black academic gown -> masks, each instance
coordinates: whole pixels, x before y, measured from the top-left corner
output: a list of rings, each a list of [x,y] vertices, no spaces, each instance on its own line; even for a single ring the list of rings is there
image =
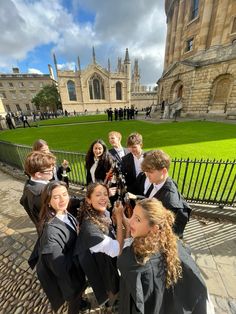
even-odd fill
[[[46,184],[44,184],[40,182],[32,181],[30,178],[26,183],[24,187],[23,194],[20,200],[20,204],[23,206],[33,223],[35,224],[36,228],[38,228],[39,218],[39,213],[41,206],[41,195],[44,188]]]
[[[96,167],[95,174],[95,180],[97,181],[101,181],[103,182],[105,180],[107,172],[111,169],[112,163],[112,157],[108,154],[107,153],[107,158],[104,160],[100,159],[98,162],[97,169]],[[92,181],[92,177],[90,171],[92,164],[90,168],[86,168],[87,173],[86,174],[86,184],[89,185]]]
[[[166,181],[162,187],[153,197],[161,201],[164,207],[174,212],[176,216],[173,228],[174,232],[179,236],[182,237],[186,225],[189,219],[191,211],[191,208],[181,195],[178,190],[177,185],[169,176],[166,180]]]
[[[97,225],[86,219],[81,223],[80,230],[77,240],[74,255],[76,260],[81,266],[86,275],[96,297],[98,304],[102,304],[108,300],[108,296],[107,292],[110,291],[115,295],[119,290],[119,277],[116,265],[116,259],[109,256],[104,253],[91,253],[89,249],[90,248],[98,244],[104,240],[104,235]],[[114,237],[111,233],[108,235],[114,239]]]
[[[118,267],[121,273],[119,301],[119,314],[179,314],[206,314],[207,294],[207,290],[199,271],[195,263],[191,257],[186,251],[180,242],[178,248],[183,271],[183,278],[178,281],[176,285],[167,290],[165,287],[164,259],[160,253],[155,254],[145,265],[141,265],[136,262],[132,246],[125,248],[118,259]]]
[[[118,151],[114,148],[110,148],[112,149],[109,149],[109,153],[111,154],[113,158],[118,164],[119,165],[121,166],[122,160],[122,159],[117,152]],[[124,156],[128,154],[129,153],[131,152],[126,148],[122,147],[122,148],[124,152]]]
[[[56,217],[54,217],[51,221],[45,224],[42,234],[37,242],[29,260],[29,264],[33,269],[36,264],[36,269],[39,281],[51,304],[54,311],[57,311],[65,301],[71,301],[82,292],[85,286],[85,275],[80,267],[80,272],[73,262],[73,252],[77,236],[77,232],[68,225]],[[75,219],[69,214],[71,220],[75,221]]]

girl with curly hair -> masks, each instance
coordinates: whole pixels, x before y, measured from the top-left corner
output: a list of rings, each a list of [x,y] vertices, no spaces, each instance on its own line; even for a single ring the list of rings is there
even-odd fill
[[[177,314],[190,313],[199,314],[214,313],[214,310],[208,306],[208,298],[207,289],[198,269],[193,260],[172,230],[174,219],[173,213],[165,209],[160,201],[153,199],[145,199],[138,202],[135,207],[132,217],[129,221],[130,231],[132,238],[126,238],[122,253],[118,259],[118,267],[121,274],[120,285],[119,308],[119,313],[126,314],[156,314],[173,313]],[[122,217],[124,224],[128,224],[119,208],[115,213],[116,218]]]
[[[78,220],[79,220],[79,233],[74,254],[77,261],[81,266],[86,275],[95,295],[97,301],[100,306],[107,304],[111,305],[115,302],[117,294],[119,290],[119,277],[116,265],[117,258],[123,246],[123,235],[122,220],[117,221],[117,230],[115,234],[107,208],[109,200],[109,192],[107,186],[102,183],[95,182],[90,184],[87,189],[86,198],[84,203],[80,208]]]

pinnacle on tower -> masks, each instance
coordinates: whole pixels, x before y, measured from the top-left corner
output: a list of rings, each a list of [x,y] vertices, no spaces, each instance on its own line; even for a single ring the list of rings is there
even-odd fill
[[[78,68],[80,72],[81,70],[80,59],[78,55],[77,64],[78,62]]]
[[[110,59],[108,57],[108,70],[110,73]]]
[[[124,63],[129,63],[130,62],[129,55],[128,48],[126,48],[125,58]]]
[[[56,74],[58,74],[57,60],[56,57],[55,53],[53,53],[54,67],[55,65]]]
[[[93,48],[93,53],[92,51],[93,55],[93,63],[95,64],[96,63],[96,59],[94,45]]]

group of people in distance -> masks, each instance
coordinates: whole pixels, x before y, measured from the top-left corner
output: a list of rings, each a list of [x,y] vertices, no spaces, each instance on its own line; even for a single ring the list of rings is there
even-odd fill
[[[36,227],[38,234],[38,238],[28,262],[32,268],[36,267],[38,278],[55,313],[67,301],[69,314],[75,314],[89,308],[90,304],[84,293],[87,286],[91,287],[99,306],[113,313],[126,314],[180,314],[184,313],[201,314],[214,314],[214,308],[209,298],[208,292],[199,270],[182,240],[185,227],[190,217],[191,209],[178,190],[176,183],[169,176],[170,158],[165,152],[158,150],[144,152],[142,135],[138,133],[131,133],[127,139],[127,148],[122,147],[121,142],[122,138],[120,132],[110,131],[107,137],[112,148],[108,149],[104,141],[100,139],[95,140],[89,148],[85,158],[86,177],[87,183],[85,197],[70,197],[68,191],[68,182],[62,182],[56,175],[59,168],[56,164],[56,157],[50,152],[46,142],[39,140],[44,145],[28,155],[25,162],[25,172],[29,177],[25,185],[21,202]],[[126,216],[122,199],[117,198],[117,186],[108,184],[114,168],[114,164],[118,165],[119,170],[125,181],[127,192],[142,200],[136,200],[131,218]],[[67,162],[63,161],[62,169],[66,170],[69,166]]]

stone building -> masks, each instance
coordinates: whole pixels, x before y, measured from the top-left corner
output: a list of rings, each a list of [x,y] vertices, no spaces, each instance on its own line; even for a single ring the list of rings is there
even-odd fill
[[[55,83],[54,79],[52,75],[52,70],[50,66],[49,67],[50,74],[26,74],[20,73],[19,68],[13,68],[13,73],[9,74],[0,74],[0,97],[2,101],[4,108],[6,112],[13,112],[13,113],[21,111],[25,113],[30,113],[33,111],[41,109],[39,108],[35,108],[31,101],[34,96],[40,91],[43,86]]]
[[[236,119],[236,0],[165,0],[165,10],[167,18],[167,31],[164,68],[163,75],[158,81],[159,93],[158,91],[159,103],[165,103],[167,110],[167,115],[173,116],[175,112],[179,111],[182,116],[207,117],[220,117],[228,119]]]
[[[97,64],[94,47],[93,49],[93,61],[85,69],[81,69],[80,61],[79,57],[77,63],[78,69],[72,70],[59,70],[55,54],[54,57],[54,63],[56,70],[59,91],[63,108],[69,112],[84,112],[85,110],[89,112],[103,112],[109,108],[120,108],[129,107],[132,105],[140,109],[144,106],[150,105],[152,103],[154,96],[158,98],[155,92],[146,93],[146,87],[140,84],[140,77],[138,64],[138,60],[135,60],[134,70],[131,76],[131,61],[130,61],[128,49],[126,49],[124,61],[118,57],[117,68],[115,72],[111,71],[111,67],[109,59],[107,69]],[[135,95],[133,99],[133,91],[135,91]]]

